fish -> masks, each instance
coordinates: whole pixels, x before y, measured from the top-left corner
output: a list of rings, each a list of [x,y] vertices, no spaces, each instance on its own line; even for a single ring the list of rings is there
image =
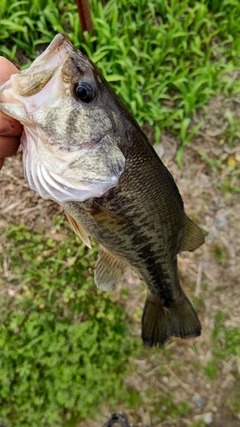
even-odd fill
[[[171,337],[189,338],[199,336],[201,332],[201,325],[196,312],[181,286],[178,273],[177,256],[181,251],[193,251],[204,243],[204,233],[185,213],[183,201],[174,179],[155,151],[142,130],[122,100],[116,94],[90,59],[74,47],[66,34],[57,34],[44,52],[22,73],[12,75],[8,81],[0,86],[0,110],[20,121],[25,126],[21,140],[23,152],[23,170],[29,186],[43,198],[53,200],[62,206],[73,230],[90,249],[92,239],[99,244],[99,253],[94,272],[94,279],[97,287],[103,290],[111,290],[122,280],[130,267],[147,286],[147,295],[142,317],[142,340],[146,346],[161,346]]]

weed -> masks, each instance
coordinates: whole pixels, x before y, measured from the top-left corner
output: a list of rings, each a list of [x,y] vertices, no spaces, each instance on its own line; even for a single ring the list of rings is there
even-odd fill
[[[239,420],[240,416],[240,384],[238,380],[237,383],[231,393],[226,402],[226,405],[229,409],[233,416],[237,417]]]
[[[227,141],[230,146],[230,147],[235,146],[239,143],[240,139],[240,119],[234,119],[234,118],[230,110],[226,110],[225,115],[225,117],[228,123],[228,126],[223,135],[224,140]]]
[[[196,421],[198,422],[194,422],[189,426],[192,427],[204,427],[207,425],[202,421]]]
[[[239,182],[240,178],[239,161],[234,155],[226,156],[226,154],[221,155],[218,159],[207,156],[203,151],[199,151],[199,154],[204,162],[215,172],[219,174],[220,179],[218,185],[219,188],[225,192],[234,193],[240,193],[240,187]]]
[[[212,244],[210,250],[216,262],[223,265],[226,265],[228,261],[229,257],[228,252],[226,247],[221,246],[217,244]]]
[[[191,117],[194,112],[205,105],[211,95],[221,90],[228,94],[239,89],[239,81],[233,82],[228,73],[239,66],[240,39],[239,34],[239,26],[240,6],[238,1],[224,2],[203,0],[198,2],[186,0],[179,3],[174,0],[167,1],[127,0],[102,2],[91,0],[91,8],[93,17],[94,35],[85,34],[84,42],[80,29],[76,6],[73,0],[54,2],[50,0],[33,1],[23,0],[19,2],[10,0],[1,3],[0,12],[1,21],[0,30],[0,52],[11,59],[18,57],[19,52],[24,52],[24,57],[33,58],[40,53],[43,44],[50,42],[56,32],[67,31],[74,45],[85,51],[98,66],[117,92],[124,100],[140,124],[147,123],[154,126],[155,141],[158,142],[163,128],[178,136],[180,148],[177,159],[180,165],[182,161],[183,150],[203,123],[199,123],[194,127],[190,126]],[[231,133],[234,125],[229,123]]]
[[[9,226],[8,241],[8,249],[11,256],[8,281],[1,288],[11,290],[12,298],[6,295],[1,297],[0,358],[0,420],[6,424],[12,423],[18,426],[65,426],[67,422],[95,415],[97,406],[104,398],[111,405],[124,401],[126,405],[138,400],[137,392],[132,393],[124,386],[122,379],[131,369],[129,359],[138,353],[139,343],[130,334],[124,308],[110,301],[109,297],[96,289],[88,270],[93,267],[96,257],[87,251],[76,236],[64,236],[63,240],[58,241],[54,236],[47,233],[33,232],[23,226]]]
[[[212,334],[212,358],[205,367],[205,373],[210,379],[214,379],[218,376],[220,369],[222,359],[226,363],[228,359],[232,358],[239,359],[240,355],[239,343],[240,341],[240,333],[238,329],[230,329],[225,327],[226,314],[220,311],[215,315],[215,323],[214,328]]]
[[[163,422],[166,418],[166,414],[171,414],[172,419],[179,419],[189,413],[191,409],[190,405],[187,401],[183,400],[179,401],[174,394],[166,393],[162,393],[161,396],[155,397],[157,396],[151,393],[150,391],[147,397],[151,403],[151,407],[153,408],[152,417],[157,418],[158,422]],[[151,408],[148,409],[151,410]]]
[[[209,379],[213,379],[216,378],[219,372],[218,367],[217,367],[215,362],[213,361],[211,361],[207,363],[204,370],[206,375]]]

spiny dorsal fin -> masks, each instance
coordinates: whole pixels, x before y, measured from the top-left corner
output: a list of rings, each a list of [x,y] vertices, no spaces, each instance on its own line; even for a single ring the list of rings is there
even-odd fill
[[[203,244],[205,240],[204,235],[201,229],[191,220],[186,215],[187,225],[187,226],[183,242],[181,246],[180,251],[192,251],[196,249],[201,245]]]
[[[92,248],[91,245],[89,238],[89,237],[86,231],[82,226],[82,225],[77,222],[72,216],[65,211],[66,216],[71,226],[71,227],[75,233],[75,234],[79,236],[85,245],[91,249]]]
[[[118,284],[122,280],[125,273],[127,269],[128,265],[126,262],[114,255],[101,246],[100,249],[94,273],[95,283],[97,287],[103,290],[108,290],[112,288]]]

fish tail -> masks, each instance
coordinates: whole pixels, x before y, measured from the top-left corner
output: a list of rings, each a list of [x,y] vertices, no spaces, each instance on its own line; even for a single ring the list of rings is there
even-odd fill
[[[159,345],[160,346],[164,344],[166,340],[173,336],[184,338],[189,338],[201,335],[201,325],[196,313],[192,305],[185,295],[184,293],[183,295],[181,303],[173,305],[170,307],[164,307],[162,304],[160,299],[155,298],[150,295],[146,300],[142,320],[142,337],[144,344],[151,347]]]

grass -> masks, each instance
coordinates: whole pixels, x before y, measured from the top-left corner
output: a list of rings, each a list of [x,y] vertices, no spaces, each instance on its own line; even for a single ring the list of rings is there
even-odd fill
[[[227,264],[229,260],[229,255],[226,248],[219,246],[221,245],[216,244],[212,244],[210,250],[212,255],[217,263],[224,265],[228,265]]]
[[[240,380],[239,382],[238,380],[237,385],[233,391],[231,393],[227,400],[227,406],[231,412],[233,416],[239,419],[240,417]]]
[[[214,379],[220,375],[222,364],[227,364],[232,359],[236,360],[236,365],[240,364],[239,363],[240,357],[240,350],[239,346],[240,340],[240,333],[239,329],[235,328],[227,328],[225,325],[226,316],[227,315],[220,311],[216,314],[214,324],[214,328],[212,332],[212,356],[211,360],[207,363],[204,369],[206,376],[210,379]],[[237,373],[237,365],[236,367],[236,377],[239,381],[239,373]]]
[[[240,187],[239,183],[240,181],[240,177],[239,160],[236,159],[237,154],[237,150],[233,155],[224,153],[217,158],[212,158],[207,155],[202,151],[200,149],[199,154],[200,156],[207,166],[209,166],[212,171],[219,175],[218,187],[227,193],[240,193]],[[237,131],[235,130],[230,134],[236,137]],[[221,143],[225,143],[222,140]],[[235,139],[236,143],[238,141]]]
[[[233,82],[229,72],[239,67],[240,39],[240,6],[238,0],[224,1],[196,1],[184,0],[180,2],[176,0],[139,1],[131,0],[100,2],[96,0],[90,1],[93,18],[94,36],[85,35],[85,42],[81,33],[75,2],[69,0],[65,2],[60,0],[57,4],[51,0],[32,1],[26,0],[17,1],[1,1],[0,14],[0,38],[1,42],[0,51],[11,59],[15,59],[20,51],[28,58],[34,58],[45,43],[49,43],[55,33],[63,31],[68,32],[75,46],[85,50],[102,71],[104,75],[125,101],[141,125],[146,124],[154,125],[154,141],[158,142],[163,128],[179,137],[178,161],[181,163],[184,147],[189,143],[196,132],[204,122],[191,126],[191,116],[200,108],[204,108],[211,95],[223,90],[228,95],[240,91],[240,79]],[[234,120],[228,128],[234,140]]]
[[[52,427],[69,426],[87,417],[96,415],[97,408],[103,398],[114,407],[118,401],[133,407],[135,403],[139,405],[139,397],[137,391],[131,392],[124,384],[122,380],[131,370],[131,358],[136,357],[140,349],[140,339],[136,339],[131,335],[124,308],[111,301],[107,295],[96,290],[89,269],[93,267],[97,253],[90,254],[84,247],[79,244],[79,239],[74,235],[62,235],[63,240],[58,240],[47,232],[32,232],[24,226],[9,226],[7,245],[11,259],[9,277],[1,281],[0,289],[6,291],[1,293],[0,338],[0,422],[9,426],[24,427],[28,426],[35,427],[42,425]],[[7,290],[12,290],[12,298],[6,297]],[[4,262],[1,256],[0,265]]]

